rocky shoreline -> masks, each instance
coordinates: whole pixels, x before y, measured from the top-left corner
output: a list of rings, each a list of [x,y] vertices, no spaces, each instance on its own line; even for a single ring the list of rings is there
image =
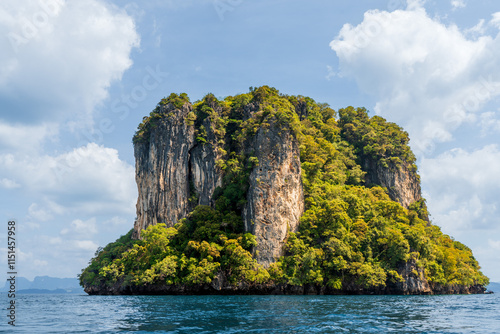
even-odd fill
[[[260,284],[250,285],[242,283],[235,286],[231,285],[227,285],[223,286],[219,289],[210,284],[196,285],[157,285],[135,286],[123,286],[119,285],[107,286],[91,286],[84,289],[89,295],[441,295],[464,294],[484,294],[487,290],[482,286],[478,285],[470,286],[464,286],[456,285],[446,286],[436,285],[432,291],[419,291],[401,290],[396,287],[386,287],[379,289],[365,289],[358,287],[354,287],[350,289],[337,290],[324,286],[308,285],[298,286],[286,284]]]
[[[383,287],[366,289],[354,283],[347,284],[340,290],[334,289],[327,286],[308,284],[299,286],[288,284],[252,284],[242,281],[235,285],[228,283],[224,275],[219,274],[208,284],[189,285],[185,284],[170,285],[164,284],[134,285],[127,285],[122,282],[117,282],[112,285],[102,284],[98,286],[84,286],[84,291],[90,295],[440,295],[463,294],[486,294],[486,288],[481,285],[466,286],[462,285],[445,285],[429,283],[425,281],[417,281],[411,278],[402,282],[390,283]]]

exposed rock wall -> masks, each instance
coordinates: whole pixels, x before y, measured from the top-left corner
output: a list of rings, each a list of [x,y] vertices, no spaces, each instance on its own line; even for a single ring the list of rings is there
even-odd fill
[[[207,118],[203,121],[203,125],[207,133],[206,143],[202,144],[198,144],[190,151],[189,170],[189,187],[195,192],[191,194],[191,208],[197,205],[213,205],[212,196],[215,188],[222,185],[222,170],[216,166],[216,161],[222,157],[218,149],[217,140],[215,135],[209,118]]]
[[[301,177],[300,153],[297,141],[288,129],[282,129],[276,124],[271,124],[270,128],[260,128],[249,144],[248,149],[259,161],[259,165],[252,170],[249,180],[250,185],[247,195],[247,203],[244,210],[243,216],[245,224],[245,229],[255,235],[258,243],[254,251],[257,261],[266,266],[276,261],[283,253],[283,247],[289,231],[295,232],[298,228],[300,218],[304,210],[304,198]]]
[[[406,262],[401,264],[398,272],[404,281],[396,283],[396,290],[408,295],[419,294],[432,294],[432,290],[428,281],[424,277],[423,269],[417,267],[415,260],[410,260]]]
[[[133,237],[139,238],[141,230],[146,228],[150,225],[155,225],[159,223],[164,223],[168,226],[172,226],[180,219],[188,214],[190,190],[188,181],[190,152],[194,145],[194,127],[186,124],[185,119],[191,109],[191,105],[186,104],[180,109],[175,109],[171,104],[162,106],[161,112],[170,115],[157,121],[158,125],[150,132],[149,141],[134,144],[134,153],[136,161],[136,182],[138,187],[137,218],[134,227]]]
[[[367,173],[365,177],[365,182],[367,185],[374,184],[387,188],[389,195],[391,199],[400,203],[403,207],[408,208],[410,204],[421,199],[421,191],[420,182],[416,173],[410,170],[410,168],[404,161],[400,167],[393,165],[386,167],[381,166],[372,160],[366,159],[363,168]]]
[[[216,163],[221,157],[218,141],[209,116],[202,121],[205,132],[203,139],[198,139],[194,125],[188,125],[187,117],[192,108],[187,102],[179,111],[171,105],[163,106],[161,112],[170,116],[158,120],[159,124],[149,132],[149,141],[135,144],[134,150],[136,161],[136,178],[139,194],[137,205],[137,218],[134,228],[134,238],[140,238],[140,231],[151,225],[162,223],[172,226],[187,215],[197,205],[207,205],[214,206],[213,195],[215,188],[222,185],[223,173]],[[250,172],[246,206],[242,216],[245,226],[245,230],[255,235],[258,244],[254,250],[254,255],[259,263],[267,266],[283,254],[283,247],[289,231],[297,231],[299,221],[304,209],[303,191],[301,180],[300,154],[297,140],[287,127],[283,127],[273,123],[266,127],[262,127],[244,143],[244,153],[248,156],[256,156],[260,163]],[[245,118],[250,118],[258,109],[258,105],[250,104],[245,107]]]
[[[191,104],[187,103],[178,110],[171,104],[161,106],[160,112],[168,116],[157,119],[158,124],[149,132],[147,140],[135,144],[134,149],[136,161],[136,178],[139,194],[137,205],[137,220],[134,227],[134,238],[140,238],[140,231],[151,225],[162,223],[172,226],[187,215],[197,205],[207,205],[214,206],[213,195],[215,189],[222,185],[223,171],[216,166],[223,150],[216,135],[209,116],[195,126],[188,116],[192,109]],[[258,128],[255,134],[246,139],[243,150],[246,156],[256,156],[260,164],[251,171],[247,196],[247,201],[242,214],[245,226],[245,230],[255,235],[258,243],[254,250],[254,255],[259,263],[267,266],[283,254],[283,247],[289,231],[297,231],[300,219],[304,209],[304,199],[301,177],[300,154],[297,140],[288,127],[273,122]],[[417,175],[404,164],[399,168],[395,166],[385,168],[370,160],[366,160],[363,167],[366,172],[366,183],[380,185],[387,188],[391,198],[406,207],[421,198],[420,184]],[[244,120],[250,118],[260,107],[254,103],[250,103],[244,107]],[[203,138],[200,139],[200,125],[204,128]]]

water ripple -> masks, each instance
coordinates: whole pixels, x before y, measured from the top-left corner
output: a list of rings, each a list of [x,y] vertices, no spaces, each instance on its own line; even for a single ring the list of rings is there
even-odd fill
[[[17,295],[17,324],[15,333],[113,333],[122,332],[145,333],[346,333],[500,333],[500,295],[450,296],[97,296],[75,295]],[[0,332],[11,332],[5,317],[0,326]]]

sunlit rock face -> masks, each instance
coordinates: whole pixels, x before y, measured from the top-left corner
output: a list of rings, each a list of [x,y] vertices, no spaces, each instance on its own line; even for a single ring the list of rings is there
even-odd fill
[[[258,244],[254,251],[257,261],[266,266],[276,261],[283,253],[283,247],[288,233],[297,231],[300,218],[304,210],[303,190],[301,179],[301,168],[299,156],[299,149],[297,141],[289,131],[282,129],[277,124],[273,124],[267,129],[261,128],[252,139],[248,146],[258,159],[259,164],[250,175],[250,185],[247,197],[247,203],[243,215],[245,223],[245,229],[256,236]]]
[[[408,208],[412,203],[421,200],[421,188],[419,179],[417,174],[411,170],[411,166],[404,162],[399,167],[395,165],[389,165],[389,167],[384,167],[370,160],[365,160],[363,165],[364,169],[367,173],[365,177],[365,181],[367,185],[373,184],[382,186],[386,188],[391,199],[400,203],[403,207]]]
[[[169,116],[158,120],[157,126],[150,131],[147,141],[135,143],[134,150],[136,161],[136,181],[138,186],[137,217],[134,228],[134,238],[140,238],[140,231],[151,225],[164,223],[169,227],[174,226],[180,219],[185,218],[196,205],[204,205],[215,206],[213,195],[216,187],[222,187],[224,172],[216,165],[224,148],[220,145],[209,117],[202,121],[206,134],[203,141],[197,139],[194,125],[187,120],[192,108],[191,104],[187,103],[178,110],[170,104],[162,107],[161,112]],[[253,253],[258,262],[267,266],[283,254],[283,246],[289,232],[297,231],[300,218],[304,210],[303,190],[301,178],[300,154],[297,140],[290,130],[285,126],[273,123],[268,127],[262,127],[252,136],[248,137],[243,145],[245,154],[258,158],[258,163],[250,173],[245,206],[242,213],[245,229],[256,236],[257,246],[253,248]],[[247,120],[259,107],[251,103],[245,108]]]
[[[176,109],[171,105],[162,106],[162,112],[171,116],[159,120],[159,124],[151,131],[147,142],[134,143],[134,152],[136,163],[136,182],[138,187],[137,218],[134,227],[134,238],[140,238],[140,231],[149,226],[164,223],[168,226],[172,226],[180,219],[187,215],[189,207],[189,181],[188,183],[190,154],[194,144],[194,127],[186,124],[185,119],[187,115],[191,110],[191,106],[187,104],[180,109]]]

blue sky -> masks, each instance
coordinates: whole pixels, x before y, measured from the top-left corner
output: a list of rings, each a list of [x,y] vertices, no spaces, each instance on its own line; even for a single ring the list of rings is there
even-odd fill
[[[493,0],[416,1],[390,0],[380,1],[210,0],[129,1],[93,0],[21,0],[0,3],[0,217],[3,223],[0,265],[6,265],[6,224],[10,218],[18,221],[19,274],[31,279],[38,275],[73,277],[86,265],[98,246],[104,246],[133,227],[137,194],[134,176],[135,167],[131,139],[138,124],[155,106],[158,101],[172,92],[187,92],[193,102],[210,92],[219,97],[247,92],[250,86],[270,85],[287,94],[301,94],[329,104],[335,109],[351,105],[364,107],[404,127],[410,134],[412,148],[417,155],[423,190],[434,222],[448,234],[472,248],[484,271],[493,281],[500,281],[500,204],[500,146],[499,96],[500,92],[500,6]]]

